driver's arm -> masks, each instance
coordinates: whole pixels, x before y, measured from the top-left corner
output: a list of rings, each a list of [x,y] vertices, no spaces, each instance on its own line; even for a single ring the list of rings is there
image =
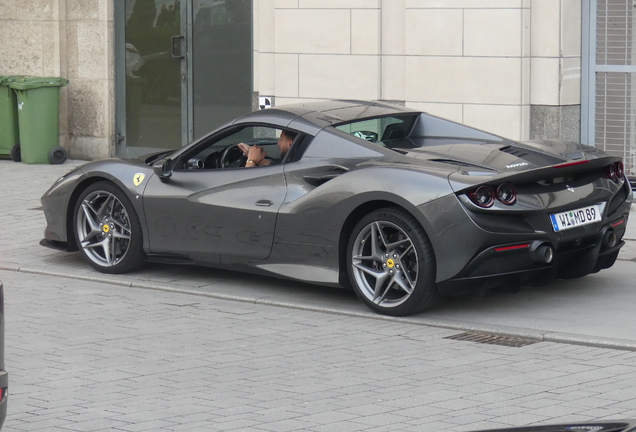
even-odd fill
[[[247,154],[247,161],[245,167],[252,167],[257,166],[263,162],[266,156],[266,153],[261,146],[255,145],[249,147]],[[243,150],[243,145],[238,146]]]

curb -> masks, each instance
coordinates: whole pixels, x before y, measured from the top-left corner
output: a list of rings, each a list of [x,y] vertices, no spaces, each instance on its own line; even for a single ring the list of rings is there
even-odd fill
[[[357,312],[340,309],[305,305],[291,302],[269,300],[265,297],[250,297],[208,293],[182,288],[177,288],[162,284],[145,283],[136,281],[125,281],[114,277],[109,278],[77,275],[47,270],[0,263],[0,270],[42,275],[122,286],[126,287],[191,295],[221,300],[255,304],[329,314],[401,323],[467,332],[484,333],[492,335],[522,338],[543,342],[549,342],[619,350],[636,351],[636,341],[588,336],[583,335],[495,325],[477,325],[470,323],[457,321],[435,320],[423,318],[397,317],[384,316],[371,312]]]

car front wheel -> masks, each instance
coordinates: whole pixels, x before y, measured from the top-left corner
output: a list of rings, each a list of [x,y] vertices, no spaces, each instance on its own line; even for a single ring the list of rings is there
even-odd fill
[[[347,262],[351,283],[357,294],[367,306],[378,313],[394,316],[405,316],[423,311],[436,305],[440,298],[435,282],[435,259],[431,244],[423,229],[411,215],[404,211],[396,208],[384,208],[370,213],[361,219],[352,232],[348,246]]]
[[[122,273],[134,270],[140,267],[144,261],[141,227],[138,217],[129,199],[118,187],[108,182],[98,182],[88,187],[80,196],[74,209],[74,227],[78,248],[87,261],[97,270],[104,273]]]

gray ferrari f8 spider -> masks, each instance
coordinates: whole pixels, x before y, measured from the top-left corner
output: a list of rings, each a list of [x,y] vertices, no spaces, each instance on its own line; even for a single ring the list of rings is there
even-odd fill
[[[576,143],[556,141],[516,142],[415,110],[379,102],[330,101],[291,105],[254,112],[237,119],[181,149],[132,160],[110,159],[87,163],[59,179],[41,198],[47,221],[43,245],[70,251],[79,250],[89,264],[102,273],[123,273],[139,268],[144,262],[185,263],[266,274],[318,284],[351,287],[368,307],[382,314],[404,316],[432,308],[442,296],[499,289],[514,291],[523,285],[544,285],[557,278],[577,278],[612,267],[620,250],[633,196],[619,157]],[[239,143],[262,146],[268,165],[249,167]],[[294,140],[284,155],[277,144],[281,131]]]

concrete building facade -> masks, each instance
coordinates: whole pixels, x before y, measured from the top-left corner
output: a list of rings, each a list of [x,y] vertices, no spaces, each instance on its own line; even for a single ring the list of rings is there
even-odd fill
[[[206,57],[205,52],[196,52],[196,40],[217,23],[236,23],[236,5],[250,8],[251,59],[242,70],[252,82],[240,85],[252,95],[251,108],[258,108],[258,96],[265,96],[275,105],[332,98],[386,100],[412,107],[514,139],[567,139],[595,144],[596,136],[588,136],[589,123],[594,121],[595,95],[589,94],[591,68],[597,47],[588,43],[599,27],[598,17],[589,12],[624,4],[633,5],[629,0],[187,0],[97,0],[0,0],[0,39],[10,42],[0,46],[0,74],[20,74],[67,77],[71,83],[61,91],[61,142],[73,159],[93,159],[124,154],[133,126],[130,101],[137,64],[162,57],[157,54],[126,57],[122,51],[139,51],[127,38],[136,4],[153,2],[149,27],[159,26],[167,9],[179,14],[181,35],[164,51],[180,62],[181,96],[166,96],[182,126],[172,148],[176,148],[217,125],[214,111],[206,112],[208,123],[197,120],[196,107],[207,85],[194,86],[197,60]],[[629,159],[631,142],[625,135],[623,148],[609,148],[625,156],[629,169],[634,170],[634,160]],[[199,26],[201,11],[210,9],[209,27]],[[623,122],[631,121],[631,99],[625,103]],[[631,9],[626,9],[625,22],[631,39]],[[229,54],[217,63],[232,63]]]

